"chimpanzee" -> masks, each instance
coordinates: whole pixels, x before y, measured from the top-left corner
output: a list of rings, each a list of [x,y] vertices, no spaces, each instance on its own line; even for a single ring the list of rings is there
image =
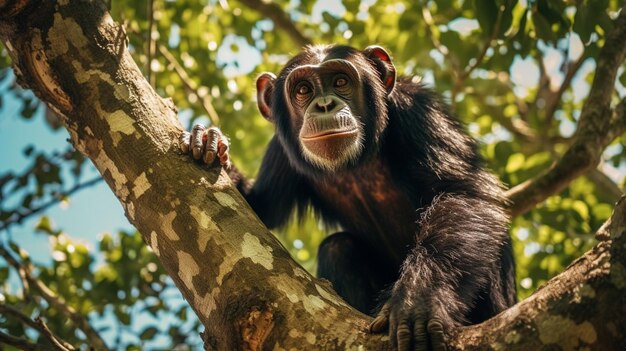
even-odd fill
[[[264,223],[271,228],[285,225],[295,208],[300,215],[309,205],[326,224],[339,226],[343,231],[329,236],[319,246],[317,275],[328,280],[346,301],[361,311],[377,315],[369,328],[373,333],[388,330],[393,347],[401,350],[434,348],[441,350],[445,333],[453,327],[481,322],[510,306],[516,301],[511,243],[507,231],[508,219],[501,186],[494,176],[483,169],[477,146],[439,98],[415,77],[396,77],[396,71],[388,53],[380,46],[371,46],[362,51],[346,46],[308,46],[286,64],[277,77],[270,73],[263,73],[256,82],[258,103],[261,114],[275,125],[276,133],[270,142],[255,183],[247,181],[234,169],[230,172],[239,189]],[[181,135],[181,150],[206,163],[228,166],[228,142],[218,129],[196,125],[191,132]]]

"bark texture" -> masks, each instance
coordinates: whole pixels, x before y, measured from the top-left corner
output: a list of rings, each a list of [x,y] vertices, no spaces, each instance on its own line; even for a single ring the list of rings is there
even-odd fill
[[[10,54],[19,83],[31,89],[62,117],[75,147],[91,159],[121,202],[128,218],[142,234],[206,328],[204,337],[206,349],[225,350],[297,349],[318,350],[389,350],[387,336],[366,334],[365,329],[370,319],[345,304],[326,282],[315,279],[290,258],[285,249],[260,222],[233,186],[225,173],[214,170],[208,172],[177,152],[177,137],[182,131],[172,102],[158,96],[141,74],[127,51],[124,29],[113,21],[100,1],[18,1],[0,0],[0,38]],[[530,349],[557,346],[565,350],[587,347],[606,350],[625,344],[626,307],[625,208],[623,199],[619,204],[613,218],[601,231],[601,243],[530,298],[485,323],[456,331],[449,341],[449,349]]]

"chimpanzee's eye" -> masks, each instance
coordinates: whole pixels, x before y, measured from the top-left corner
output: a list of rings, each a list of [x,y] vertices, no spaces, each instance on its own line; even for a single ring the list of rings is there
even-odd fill
[[[303,83],[304,84],[300,84],[297,88],[296,91],[298,95],[305,95],[309,94],[311,90],[309,86],[307,84]]]
[[[335,88],[336,87],[342,87],[348,84],[348,82],[346,78],[342,77],[337,77],[334,83]]]

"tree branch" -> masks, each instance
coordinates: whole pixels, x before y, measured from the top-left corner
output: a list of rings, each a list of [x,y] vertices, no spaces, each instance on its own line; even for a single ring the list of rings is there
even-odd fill
[[[102,181],[102,177],[97,177],[88,181],[74,185],[73,187],[68,190],[61,193],[56,196],[51,200],[37,207],[29,209],[25,212],[21,213],[15,212],[6,220],[0,224],[0,232],[7,229],[14,224],[19,223],[35,214],[40,213],[46,210],[60,201],[65,197],[70,196],[75,193],[81,190],[92,186]]]
[[[17,319],[21,323],[37,331],[54,346],[56,350],[63,351],[69,351],[74,350],[74,347],[63,341],[51,331],[41,317],[38,317],[34,320],[17,310],[3,303],[0,306],[0,314]]]
[[[0,332],[0,344],[4,344],[8,345],[13,346],[20,350],[31,351],[45,351],[45,347],[32,343],[25,339],[12,336],[1,331]]]
[[[35,321],[38,326],[38,329],[42,334],[45,338],[49,340],[56,350],[61,351],[71,351],[76,349],[64,341],[60,339],[50,330],[41,317],[36,317]]]
[[[0,314],[5,316],[14,318],[24,325],[34,329],[38,329],[37,323],[27,316],[20,311],[11,307],[11,306],[6,305],[4,302],[0,304]]]
[[[597,62],[596,72],[588,98],[583,107],[577,129],[571,145],[560,160],[549,169],[541,175],[518,185],[509,190],[506,194],[512,203],[511,210],[512,215],[516,216],[524,213],[551,195],[560,192],[574,179],[597,166],[604,148],[616,137],[622,134],[626,129],[626,99],[621,101],[615,110],[611,112],[610,101],[618,69],[623,62],[626,52],[626,6],[615,21],[615,26],[606,36],[605,44],[601,50]]]
[[[147,61],[147,74],[148,80],[153,87],[156,87],[156,73],[152,69],[152,61],[156,55],[156,39],[155,35],[156,29],[156,24],[154,18],[154,10],[155,12],[154,0],[148,0],[147,10],[148,22],[148,33],[146,53]]]
[[[219,116],[213,105],[211,96],[208,94],[201,95],[197,89],[197,85],[189,76],[186,71],[167,48],[163,45],[158,45],[159,51],[172,67],[180,78],[187,90],[193,92],[198,98],[202,102],[202,106],[207,113],[212,125],[219,125]]]
[[[625,343],[625,335],[620,331],[616,333],[614,328],[621,328],[626,321],[626,317],[621,309],[616,306],[626,306],[626,285],[622,279],[626,278],[626,271],[623,266],[626,256],[626,198],[622,197],[617,204],[612,216],[595,234],[602,241],[591,250],[571,264],[565,271],[553,278],[528,298],[493,318],[481,324],[461,328],[452,340],[449,349],[466,351],[492,349],[500,349],[514,351],[549,349],[558,345],[563,349],[589,348],[599,350],[609,350]],[[584,319],[575,319],[571,316],[585,316]],[[603,302],[597,301],[601,293]]]
[[[40,280],[33,276],[29,266],[21,263],[2,245],[0,245],[0,255],[12,266],[17,270],[24,272],[25,277],[31,287],[35,287],[50,306],[54,308],[61,314],[65,316],[73,322],[86,336],[91,346],[99,350],[108,350],[107,346],[95,329],[90,324],[84,316],[66,304],[49,288]]]
[[[547,92],[545,108],[545,120],[551,122],[557,109],[561,102],[564,93],[570,86],[573,79],[575,75],[580,69],[585,59],[584,53],[581,53],[581,55],[576,61],[565,64],[566,73],[563,81],[556,93],[549,89],[545,90]]]
[[[302,34],[302,32],[298,29],[279,5],[268,1],[254,0],[240,0],[241,3],[253,10],[257,11],[265,17],[271,19],[277,27],[283,30],[292,40],[296,44],[301,47],[313,44],[311,40]]]

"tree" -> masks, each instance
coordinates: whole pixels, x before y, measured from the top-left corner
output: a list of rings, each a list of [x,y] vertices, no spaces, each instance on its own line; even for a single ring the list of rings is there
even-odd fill
[[[386,337],[364,333],[368,318],[350,308],[336,296],[327,283],[314,279],[292,260],[280,243],[265,229],[233,187],[224,172],[206,171],[176,152],[177,137],[181,131],[173,101],[161,98],[148,82],[163,78],[164,93],[171,81],[149,70],[147,81],[128,52],[125,28],[114,22],[100,2],[63,2],[32,5],[26,1],[0,1],[0,35],[21,84],[30,88],[59,116],[68,130],[74,147],[91,159],[121,203],[130,221],[134,224],[205,327],[203,338],[207,349],[312,348],[327,349],[350,348],[365,344],[370,349],[385,349]],[[610,216],[603,205],[615,199],[623,192],[596,167],[604,149],[618,137],[622,148],[626,126],[625,99],[618,103],[613,88],[626,51],[626,12],[614,2],[586,5],[572,11],[564,6],[538,1],[527,8],[509,1],[497,9],[494,2],[451,5],[374,5],[368,12],[380,20],[368,36],[353,37],[355,43],[389,40],[397,34],[397,62],[417,63],[430,54],[433,69],[444,62],[453,73],[437,77],[438,86],[449,91],[449,98],[458,115],[483,113],[472,126],[480,132],[497,124],[508,131],[507,137],[485,147],[485,153],[504,180],[516,185],[509,192],[513,214],[521,215],[554,194],[543,206],[543,211],[516,217],[513,230],[548,223],[559,230],[539,228],[539,234],[557,237],[567,231],[589,231]],[[600,243],[532,296],[505,313],[482,324],[456,331],[449,343],[451,349],[495,348],[530,349],[554,343],[565,349],[586,346],[604,350],[624,342],[624,270],[625,201],[620,200],[613,215],[597,232]],[[64,296],[46,286],[45,274],[36,277],[29,258],[17,247],[4,245],[0,253],[19,274],[27,293],[53,307],[54,313],[71,320],[71,325],[83,332],[78,337],[3,303],[2,312],[20,325],[35,330],[40,343],[54,344],[57,349],[71,349],[66,339],[104,349],[106,343],[84,315],[91,306],[82,306],[79,312]],[[538,91],[532,97],[510,92],[511,78],[503,73],[519,55],[542,55],[540,39],[557,47],[565,33],[577,33],[586,45],[578,57],[563,62],[564,76],[559,86],[545,61],[541,59]],[[166,60],[182,84],[200,100],[199,107],[216,122],[221,107],[188,76],[166,46],[155,37],[155,22],[164,18],[163,12],[147,21],[149,37],[145,59],[151,68]],[[574,77],[587,58],[595,58],[596,66],[593,83],[576,122],[576,132],[570,137],[562,137],[557,123],[580,107],[570,96]],[[253,1],[241,2],[267,15],[297,44],[307,43],[311,25],[303,24],[300,30],[278,6]],[[463,44],[461,32],[442,28],[445,19],[468,13],[475,16],[482,31],[469,34],[471,39],[482,38],[483,46]],[[368,22],[343,13],[342,21],[325,12],[325,23],[348,38],[361,31]],[[566,248],[556,259],[567,261],[591,244],[573,240],[558,242]],[[21,336],[0,332],[0,343],[35,349],[36,345]],[[258,24],[260,18],[233,8],[232,19]],[[431,52],[415,49],[420,42],[431,41]],[[218,7],[202,10],[189,3],[190,12],[220,11]],[[351,14],[358,13],[359,4],[345,3]],[[617,154],[613,161],[620,166],[625,155]],[[593,183],[594,194],[579,190]],[[7,330],[20,333],[15,324],[7,323]],[[286,45],[278,39],[272,48],[279,49]],[[45,222],[39,228],[56,234]],[[12,222],[12,216],[3,214],[3,221]],[[333,35],[322,35],[320,40],[331,40]],[[489,93],[489,87],[506,91]],[[534,266],[522,263],[522,271]],[[233,102],[233,116],[239,113]],[[579,247],[567,252],[567,245]]]

